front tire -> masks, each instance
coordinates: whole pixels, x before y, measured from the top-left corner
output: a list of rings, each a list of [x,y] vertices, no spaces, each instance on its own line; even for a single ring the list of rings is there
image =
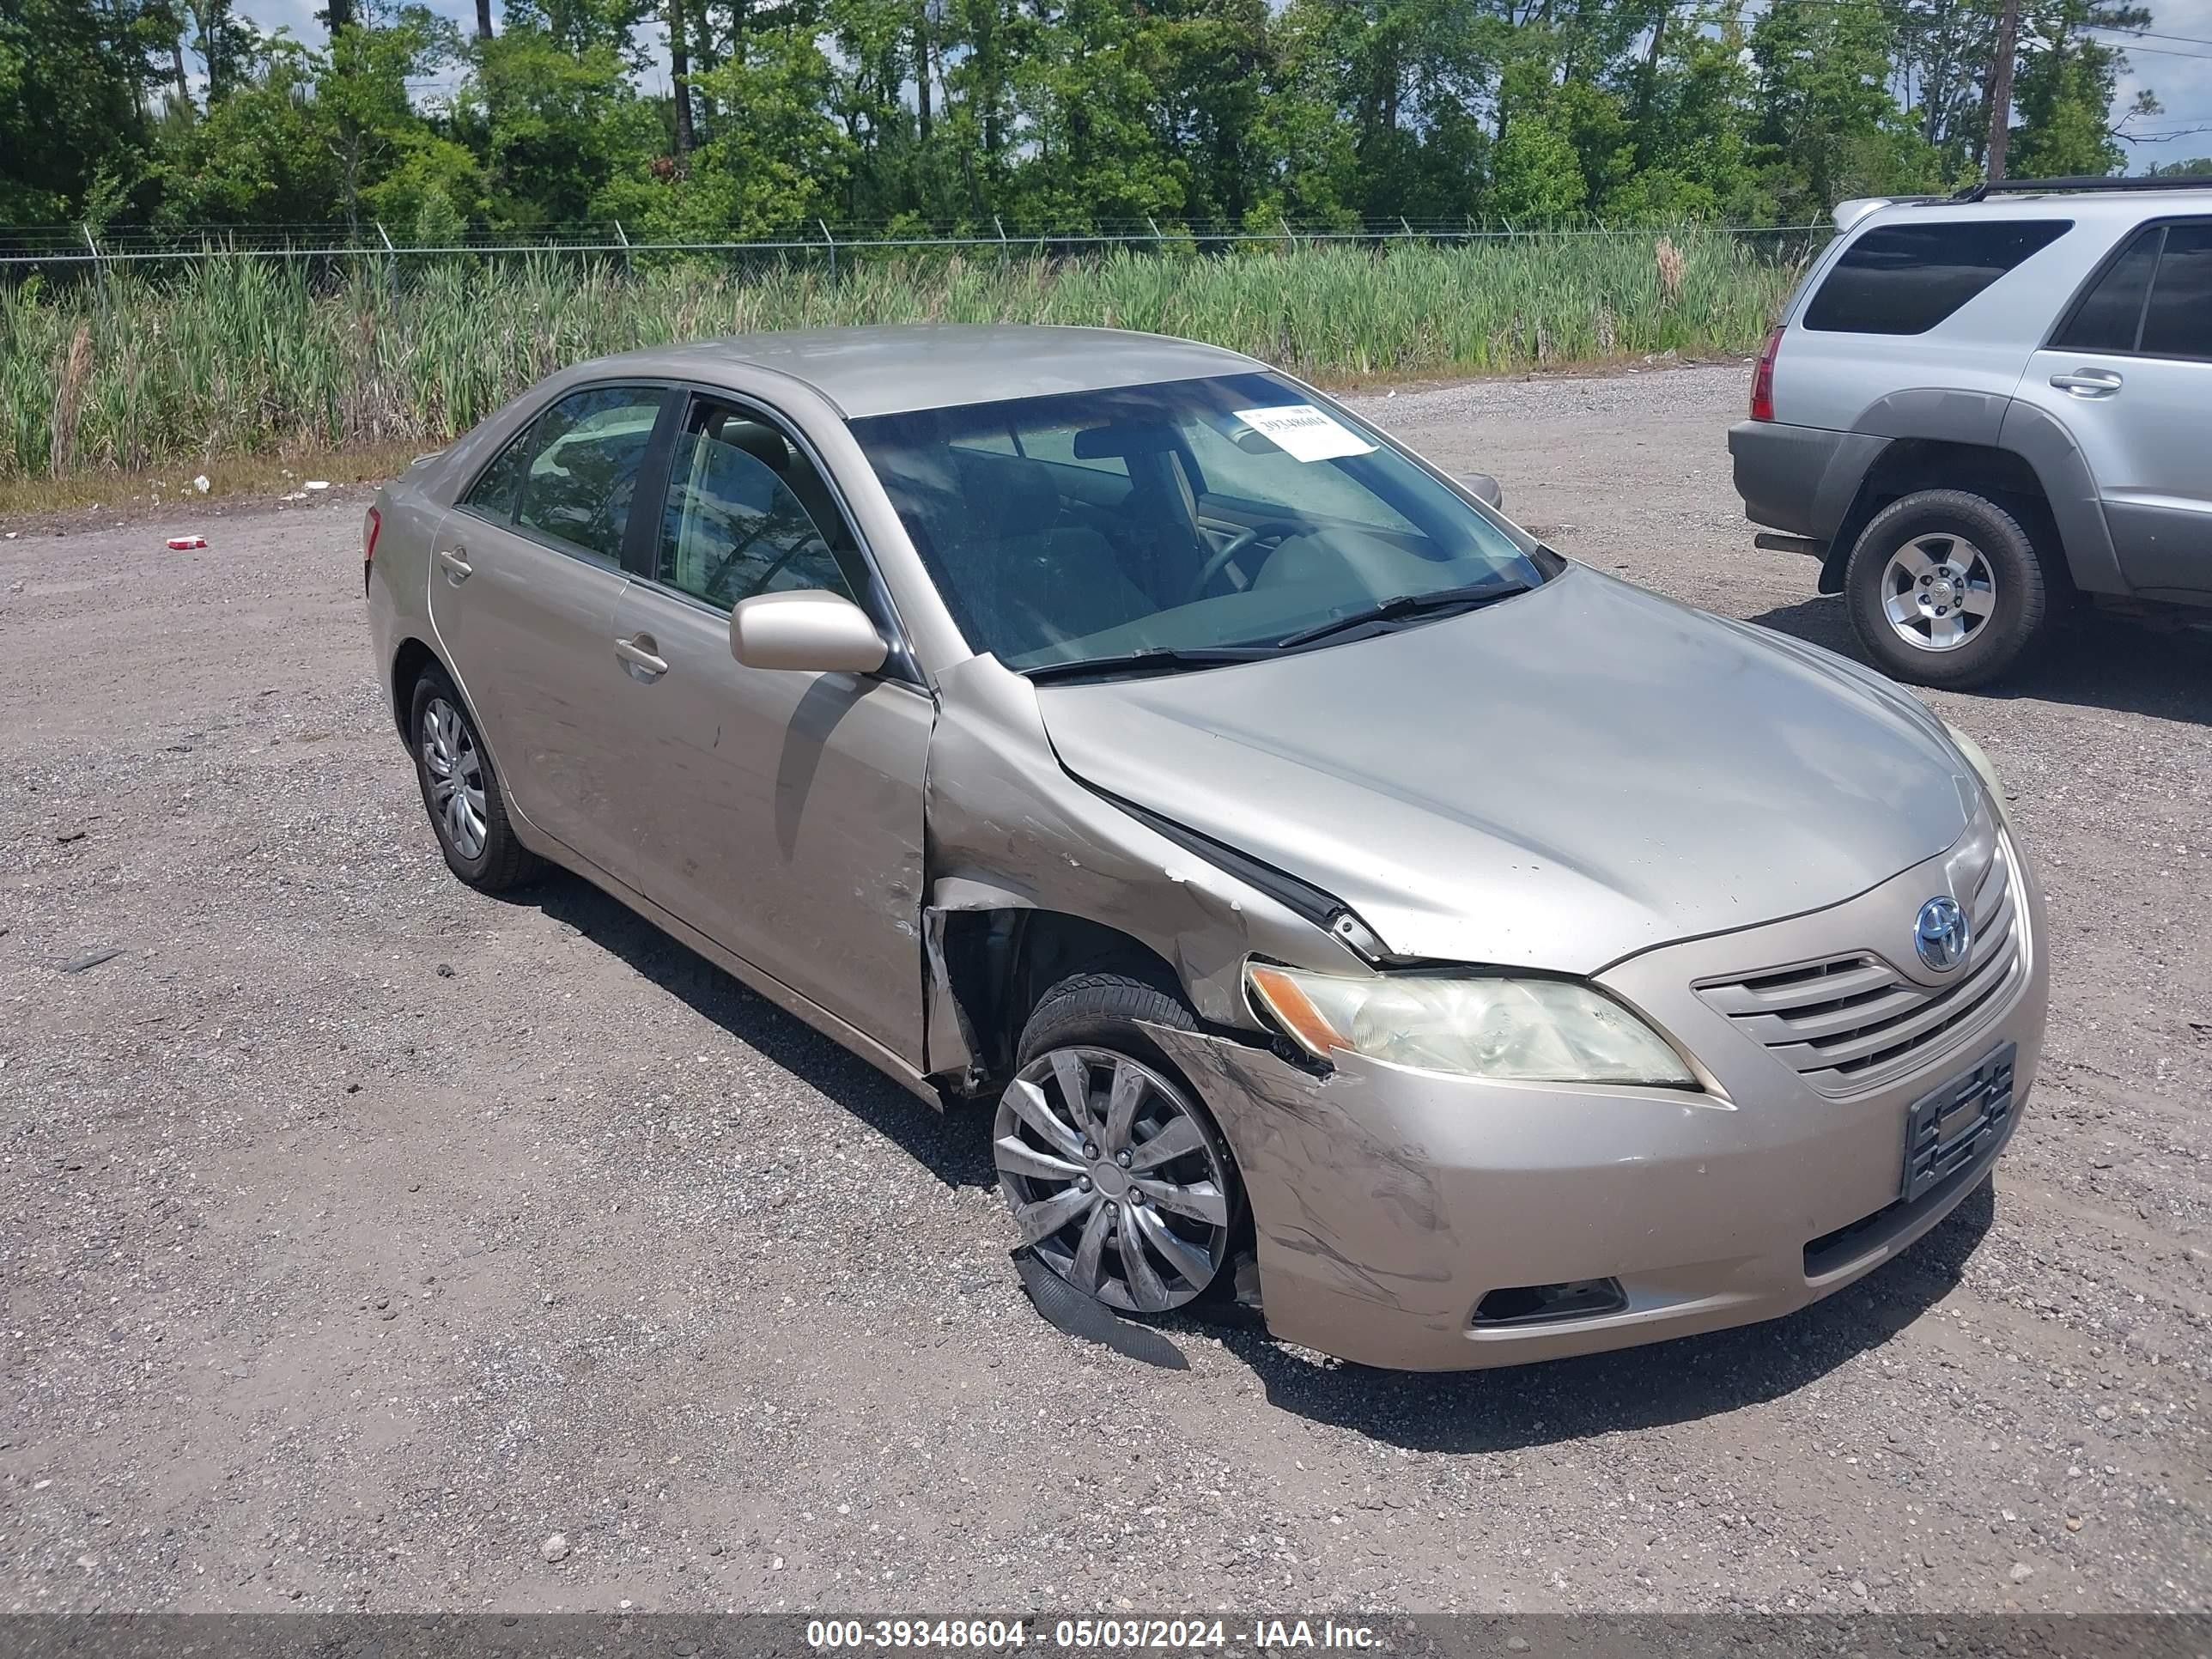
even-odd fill
[[[1220,1284],[1243,1210],[1243,1191],[1224,1144],[1197,1097],[1143,1031],[1147,1023],[1189,1030],[1196,1024],[1187,1005],[1155,986],[1123,974],[1093,971],[1064,979],[1042,999],[1024,1028],[1015,1077],[1001,1097],[994,1127],[994,1158],[1022,1244],[1073,1288],[1122,1313],[1157,1316],[1187,1306]]]
[[[1844,572],[1844,590],[1851,625],[1867,654],[1893,678],[1954,690],[1986,684],[2002,676],[2039,641],[2046,621],[2050,600],[2043,566],[2026,531],[2009,512],[1988,498],[1967,491],[1934,489],[1902,497],[1875,517],[1855,545]]]
[[[409,729],[422,797],[447,866],[464,884],[491,894],[523,884],[542,872],[542,863],[514,836],[501,785],[465,702],[446,671],[433,663],[418,677],[410,702]]]

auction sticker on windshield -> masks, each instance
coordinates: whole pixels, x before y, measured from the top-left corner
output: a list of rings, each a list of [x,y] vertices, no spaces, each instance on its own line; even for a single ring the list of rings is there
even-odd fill
[[[1236,411],[1235,416],[1303,463],[1370,453],[1375,447],[1314,405],[1300,404]]]

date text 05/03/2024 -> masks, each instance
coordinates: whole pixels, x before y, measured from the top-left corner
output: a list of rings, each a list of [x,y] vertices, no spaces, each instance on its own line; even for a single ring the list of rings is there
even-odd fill
[[[1327,1619],[1160,1619],[1120,1617],[1102,1619],[1064,1618],[1050,1622],[1020,1619],[837,1619],[810,1620],[805,1632],[808,1646],[818,1651],[939,1648],[1018,1651],[1032,1644],[1057,1650],[1156,1652],[1247,1648],[1261,1651],[1306,1650],[1371,1650],[1385,1645],[1371,1626]]]

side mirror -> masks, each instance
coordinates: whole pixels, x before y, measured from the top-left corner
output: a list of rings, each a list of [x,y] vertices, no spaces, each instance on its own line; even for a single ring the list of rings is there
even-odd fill
[[[1477,498],[1491,507],[1502,510],[1502,489],[1497,479],[1490,475],[1469,472],[1458,475],[1458,482]]]
[[[848,598],[823,590],[798,590],[757,595],[739,602],[731,612],[730,641],[732,658],[747,667],[818,672],[872,673],[882,667],[889,651],[874,623]]]

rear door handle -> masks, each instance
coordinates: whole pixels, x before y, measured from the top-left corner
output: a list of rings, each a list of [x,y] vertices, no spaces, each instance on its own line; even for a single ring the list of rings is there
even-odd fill
[[[438,562],[447,573],[449,579],[455,586],[466,580],[472,573],[473,568],[465,556],[465,550],[458,545],[453,548],[442,550],[436,556]]]
[[[669,663],[657,653],[657,643],[649,634],[641,633],[628,639],[617,639],[613,647],[618,659],[646,679],[653,679],[667,673]]]
[[[2120,390],[2124,378],[2116,373],[2084,368],[2071,374],[2055,374],[2050,378],[2050,385],[2078,398],[2090,398],[2108,397]]]

